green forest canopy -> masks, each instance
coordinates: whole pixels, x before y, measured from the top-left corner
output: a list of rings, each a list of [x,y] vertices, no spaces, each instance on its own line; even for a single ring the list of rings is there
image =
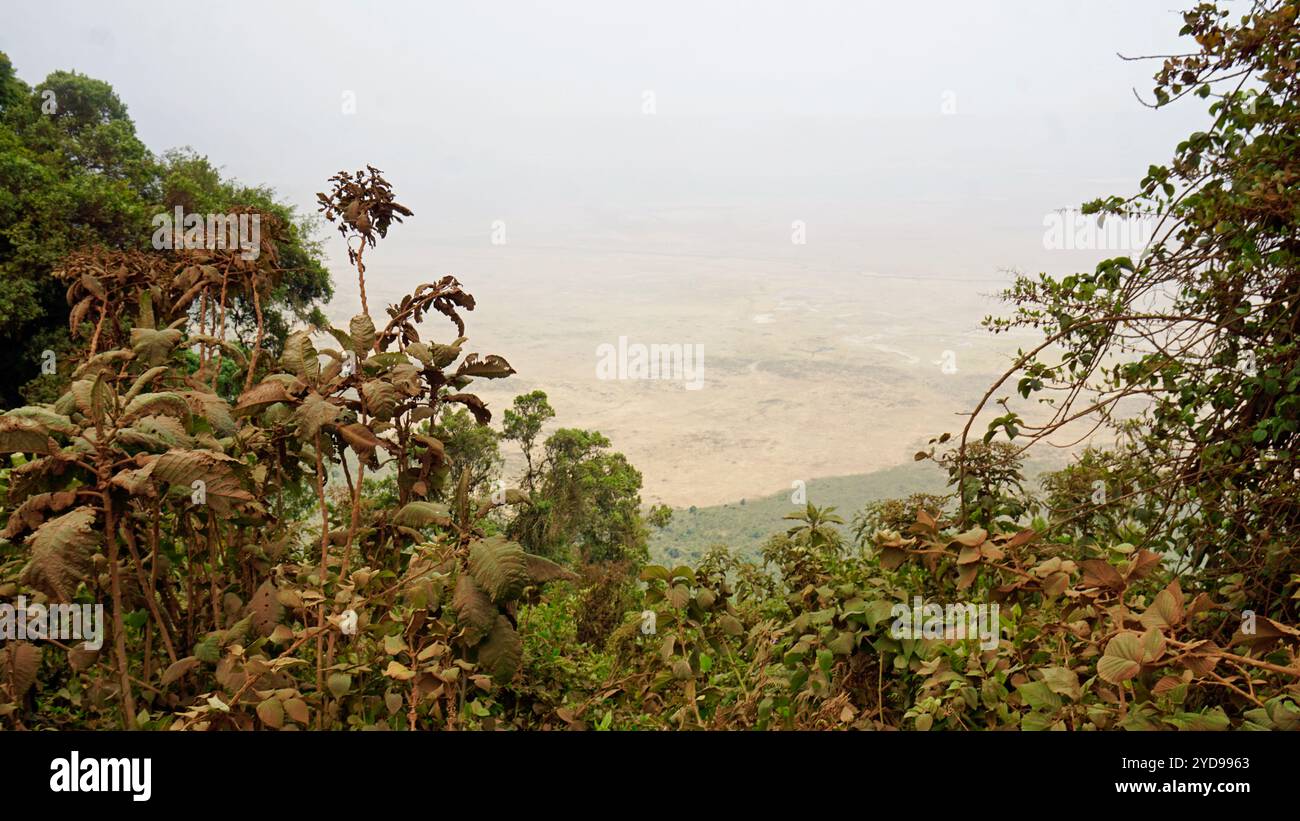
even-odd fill
[[[324,324],[315,306],[332,297],[331,282],[309,220],[277,200],[269,188],[244,185],[227,178],[204,156],[187,147],[154,154],[138,138],[126,107],[108,83],[73,72],[55,71],[33,88],[21,81],[6,55],[0,52],[0,334],[21,347],[0,360],[0,403],[10,408],[24,399],[50,400],[65,386],[72,350],[67,329],[69,308],[64,289],[52,275],[54,268],[73,250],[101,246],[117,250],[146,250],[154,231],[151,218],[180,206],[188,213],[227,213],[246,206],[280,217],[287,227],[278,246],[283,275],[267,309],[271,344],[283,340],[291,321],[306,319]],[[40,379],[43,350],[54,351],[62,379]]]

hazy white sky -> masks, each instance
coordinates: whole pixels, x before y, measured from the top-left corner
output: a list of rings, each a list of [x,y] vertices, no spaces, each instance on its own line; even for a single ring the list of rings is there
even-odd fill
[[[976,399],[1019,340],[989,337],[978,325],[1010,270],[1088,270],[1110,252],[1045,250],[1045,216],[1101,195],[1132,192],[1148,165],[1170,157],[1174,144],[1207,122],[1202,100],[1155,113],[1133,97],[1149,90],[1156,62],[1125,63],[1116,56],[1175,51],[1181,18],[1167,0],[976,2],[676,2],[323,3],[226,0],[200,7],[154,2],[52,1],[7,8],[0,43],[29,83],[56,69],[74,69],[113,83],[151,149],[191,145],[243,181],[266,184],[309,213],[330,174],[370,163],[380,167],[416,216],[367,256],[369,302],[374,310],[436,276],[454,273],[479,300],[468,331],[475,350],[506,354],[519,376],[474,388],[497,408],[535,386],[547,390],[565,425],[600,429],[645,472],[645,498],[685,503],[725,501],[788,488],[791,479],[864,472],[902,462]],[[593,353],[620,338],[705,345],[707,391],[595,378]],[[338,234],[327,232],[337,294],[327,313],[342,325],[358,310],[357,286]],[[937,363],[955,352],[960,369],[949,377]],[[802,224],[807,244],[791,242],[796,223]]]
[[[1205,117],[1199,102],[1161,113],[1141,108],[1130,89],[1148,90],[1155,63],[1122,63],[1115,54],[1165,53],[1175,47],[1180,16],[1166,0],[978,2],[586,2],[402,3],[220,2],[205,12],[167,2],[17,3],[7,9],[0,44],[29,83],[56,69],[74,69],[111,82],[128,106],[144,141],[155,150],[190,144],[245,181],[266,183],[308,210],[329,174],[369,162],[383,169],[418,218],[385,246],[389,263],[412,266],[447,247],[488,249],[492,222],[504,221],[511,247],[787,258],[796,252],[829,268],[940,276],[995,277],[1001,267],[1034,269],[1060,260],[1042,253],[1043,214],[1100,194],[1123,192]],[[807,224],[808,246],[791,248],[792,221]],[[355,114],[343,114],[344,92],[355,93]]]

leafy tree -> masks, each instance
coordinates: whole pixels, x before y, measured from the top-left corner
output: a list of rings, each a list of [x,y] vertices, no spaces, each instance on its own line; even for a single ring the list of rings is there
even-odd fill
[[[646,520],[648,524],[656,528],[661,529],[668,527],[671,523],[673,515],[673,511],[670,506],[663,504],[654,504],[650,509],[646,515]]]
[[[267,305],[262,306],[268,341],[276,351],[287,335],[292,320],[302,321],[316,327],[325,327],[328,323],[318,305],[329,300],[333,293],[329,273],[324,264],[323,246],[316,235],[316,220],[275,199],[274,191],[267,186],[248,186],[222,176],[209,159],[188,148],[170,150],[161,155],[159,171],[163,195],[162,210],[169,211],[180,205],[186,213],[229,213],[242,208],[251,208],[276,220],[281,229],[276,238],[280,275]],[[230,309],[231,329],[247,347],[256,325],[255,308],[244,300],[236,298]]]
[[[150,246],[153,216],[181,205],[188,211],[228,213],[237,208],[251,208],[279,218],[284,225],[277,241],[281,269],[266,308],[266,343],[278,345],[288,331],[282,308],[305,318],[311,316],[315,302],[329,298],[331,289],[319,246],[311,240],[311,227],[264,188],[249,188],[224,179],[205,159],[185,150],[155,157],[139,139],[125,105],[107,83],[73,72],[56,71],[33,89],[18,79],[8,58],[0,52],[0,333],[16,346],[0,363],[0,403],[10,407],[26,399],[53,401],[65,386],[74,347],[69,339],[66,288],[51,273],[72,251],[100,246],[118,250],[143,250]],[[231,329],[247,337],[255,325],[252,308],[236,298],[231,304]],[[46,350],[53,353],[58,375],[42,373]]]
[[[500,474],[503,460],[500,454],[499,443],[500,436],[489,426],[479,424],[465,408],[447,408],[443,410],[433,434],[444,446],[450,469],[450,487],[459,487],[462,475],[467,475],[468,488],[472,496],[481,497],[487,496],[495,490],[493,484]]]
[[[809,501],[805,508],[782,518],[798,522],[782,534],[772,534],[760,550],[764,563],[775,567],[788,587],[795,589],[819,582],[837,569],[844,547],[843,538],[837,527],[845,521],[834,513],[835,506],[818,508]]]
[[[574,551],[574,557],[584,562],[613,561],[627,559],[639,561],[646,557],[646,528],[640,511],[642,476],[621,453],[611,452],[609,440],[599,432],[562,428],[547,438],[531,507],[521,511],[508,531],[532,552],[555,557]]]
[[[0,497],[11,514],[0,534],[0,574],[6,599],[20,589],[47,602],[111,601],[111,651],[70,650],[74,671],[112,722],[122,727],[150,727],[161,702],[139,711],[137,682],[170,687],[186,676],[206,682],[207,695],[170,701],[172,726],[277,728],[322,721],[352,690],[352,663],[387,663],[386,680],[410,682],[419,668],[441,672],[448,651],[458,656],[456,679],[422,702],[426,716],[442,718],[481,692],[514,678],[524,651],[513,615],[526,588],[576,576],[501,537],[488,537],[482,523],[494,504],[470,506],[470,459],[449,505],[431,500],[448,448],[418,428],[450,405],[467,408],[484,428],[490,418],[483,400],[462,390],[472,377],[501,378],[514,372],[501,356],[460,352],[466,326],[457,309],[472,310],[475,300],[450,276],[423,285],[390,309],[382,329],[364,312],[329,333],[353,357],[350,369],[339,350],[317,351],[306,329],[288,335],[278,360],[259,365],[207,324],[235,294],[261,294],[280,274],[271,237],[256,259],[244,260],[239,249],[180,249],[180,259],[157,250],[76,252],[58,270],[70,303],[83,307],[93,334],[73,337],[82,348],[70,388],[52,404],[28,405],[0,415]],[[19,700],[34,683],[43,651],[30,643],[7,641],[0,664],[0,718],[21,728],[30,709]],[[386,181],[375,170],[359,193],[342,183],[321,197],[358,224],[394,208]],[[319,526],[300,547],[302,522],[284,514],[302,477],[311,476]],[[396,503],[382,508],[363,496],[366,471],[388,466],[395,472]],[[420,341],[420,320],[436,311],[456,326],[457,341],[450,346]],[[299,679],[273,671],[270,645],[311,655]],[[232,402],[213,389],[229,360],[238,361],[246,389]],[[340,623],[345,616],[377,630],[342,647],[331,633],[357,634]],[[184,352],[194,346],[213,351],[194,372]],[[445,626],[401,637],[408,627],[446,617]],[[445,417],[462,440],[471,440],[459,418]],[[383,693],[390,685],[377,678],[358,685]]]
[[[16,78],[7,57],[0,57],[0,162],[0,333],[17,347],[0,361],[0,396],[8,407],[19,401],[19,389],[40,372],[42,350],[52,350],[61,358],[69,349],[65,328],[68,308],[62,288],[50,274],[55,265],[71,250],[98,243],[117,248],[144,248],[149,238],[150,203],[157,200],[160,192],[147,149],[137,138],[124,106],[106,83],[71,72],[55,72],[33,90]]]
[[[1092,271],[1063,276],[1021,277],[1005,296],[1016,307],[1012,317],[988,320],[995,332],[1021,327],[1040,329],[1045,337],[993,386],[976,411],[983,409],[998,388],[1012,379],[1022,397],[1050,400],[1050,418],[1033,424],[1010,412],[989,425],[1039,442],[1078,418],[1121,427],[1145,473],[1155,479],[1147,495],[1156,512],[1145,540],[1220,574],[1262,570],[1269,593],[1259,605],[1276,614],[1296,614],[1300,560],[1300,484],[1297,480],[1296,449],[1300,442],[1300,100],[1298,7],[1294,1],[1262,0],[1239,17],[1206,2],[1185,13],[1182,33],[1197,42],[1197,51],[1165,57],[1155,78],[1154,107],[1168,106],[1189,97],[1209,100],[1210,126],[1179,143],[1169,164],[1152,165],[1135,195],[1092,200],[1082,210],[1101,219],[1150,218],[1157,224],[1151,244],[1140,258],[1118,257],[1103,261]],[[1122,428],[1122,405],[1139,405],[1138,424]]]
[[[1051,531],[1057,539],[1084,544],[1105,545],[1125,542],[1138,543],[1144,541],[1147,527],[1153,519],[1144,488],[1152,485],[1151,478],[1145,473],[1145,460],[1136,460],[1126,451],[1088,447],[1067,467],[1043,475],[1040,481],[1045,493],[1043,501],[1049,515]]]
[[[987,525],[999,520],[1013,524],[1033,510],[1035,503],[1024,487],[1024,464],[1023,449],[1007,442],[993,441],[991,433],[984,441],[965,443],[936,454],[936,446],[946,444],[952,437],[946,433],[930,441],[930,448],[915,455],[917,461],[931,459],[947,472],[949,484],[960,505],[959,523]]]
[[[836,554],[842,549],[843,541],[841,534],[834,525],[844,524],[844,520],[833,512],[837,509],[833,506],[819,508],[809,502],[804,510],[785,516],[785,519],[801,522],[787,530],[787,536],[797,543],[804,545],[813,552]]]
[[[512,407],[505,410],[503,416],[503,438],[519,442],[526,460],[526,471],[522,481],[523,487],[529,490],[533,489],[537,476],[537,470],[534,460],[534,449],[536,440],[546,422],[555,416],[555,412],[549,403],[545,392],[537,390],[516,397]]]
[[[854,515],[851,526],[855,544],[861,547],[868,545],[878,531],[903,532],[914,522],[918,509],[923,510],[936,519],[942,519],[952,497],[926,493],[915,493],[904,498],[882,499],[867,503]]]

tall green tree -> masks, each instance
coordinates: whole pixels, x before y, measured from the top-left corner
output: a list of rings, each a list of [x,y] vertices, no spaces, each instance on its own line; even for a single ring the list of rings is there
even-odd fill
[[[555,416],[555,411],[549,403],[546,393],[540,389],[516,397],[511,408],[505,410],[503,416],[503,438],[519,442],[526,462],[525,472],[522,482],[523,487],[529,490],[533,489],[537,476],[537,469],[535,453],[535,444],[544,424]]]
[[[1128,442],[1144,482],[1145,506],[1153,512],[1142,541],[1220,576],[1245,573],[1258,582],[1257,610],[1294,618],[1300,605],[1300,494],[1296,450],[1300,442],[1300,97],[1300,27],[1296,0],[1263,0],[1250,4],[1244,14],[1204,2],[1184,14],[1182,33],[1196,44],[1189,52],[1160,58],[1152,106],[1159,108],[1190,98],[1208,100],[1209,126],[1177,144],[1171,162],[1151,166],[1135,195],[1094,200],[1082,209],[1100,219],[1149,218],[1155,222],[1154,237],[1144,254],[1107,259],[1090,272],[1019,279],[1007,294],[1016,312],[990,324],[998,331],[1019,327],[1037,328],[1046,337],[993,386],[976,413],[1009,381],[1023,397],[1050,401],[1047,421],[1029,423],[1010,410],[988,428],[1036,442],[1082,418],[1112,424]],[[1125,409],[1143,407],[1135,422],[1124,423]]]
[[[469,478],[468,485],[471,496],[477,498],[485,497],[495,491],[494,483],[500,476],[503,462],[499,445],[500,435],[488,425],[478,423],[465,408],[444,407],[437,425],[431,433],[443,444],[450,467],[446,488],[453,489],[459,485],[462,474],[468,473]]]
[[[8,57],[0,52],[0,332],[12,347],[0,361],[0,402],[6,406],[50,399],[60,394],[72,349],[67,336],[68,307],[64,290],[50,275],[61,260],[73,250],[97,246],[126,250],[150,248],[153,215],[181,206],[188,212],[228,213],[237,206],[253,207],[280,218],[286,228],[278,243],[284,275],[267,313],[268,344],[279,344],[288,329],[282,313],[287,310],[304,319],[321,319],[314,305],[332,295],[320,246],[313,241],[311,223],[275,199],[269,188],[244,186],[225,178],[203,157],[187,149],[156,156],[139,140],[126,106],[108,83],[74,72],[56,71],[33,88],[19,80]],[[250,312],[238,304],[232,306],[232,324],[236,337],[251,326]],[[51,351],[61,365],[56,375],[41,374],[44,351]]]
[[[539,554],[588,562],[616,561],[630,559],[639,562],[647,557],[647,529],[641,513],[642,474],[620,453],[610,451],[610,441],[599,432],[562,428],[547,438],[539,469],[540,477],[532,496],[534,504],[522,511],[510,525],[510,533],[530,550]]]

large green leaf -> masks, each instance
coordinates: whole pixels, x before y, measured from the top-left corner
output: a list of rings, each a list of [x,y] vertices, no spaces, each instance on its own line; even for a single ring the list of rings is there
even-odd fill
[[[492,629],[478,649],[478,663],[498,684],[504,684],[514,677],[522,662],[523,646],[521,638],[505,616],[498,615]]]
[[[531,580],[526,554],[520,545],[501,536],[494,536],[474,542],[470,547],[469,564],[471,573],[478,584],[498,604],[511,600],[517,597]]]
[[[423,501],[413,501],[404,506],[394,514],[391,521],[395,525],[414,528],[426,527],[438,523],[448,521],[449,512],[445,504]]]
[[[1181,712],[1163,719],[1181,730],[1190,731],[1220,731],[1229,729],[1230,722],[1228,717],[1221,707],[1216,706],[1203,713]]]
[[[1017,685],[1017,689],[1023,700],[1034,710],[1043,712],[1052,713],[1059,709],[1062,705],[1061,697],[1044,681],[1032,681]]]
[[[529,553],[525,553],[525,560],[528,573],[533,584],[541,584],[551,581],[560,580],[573,581],[579,578],[577,574],[544,557]]]

